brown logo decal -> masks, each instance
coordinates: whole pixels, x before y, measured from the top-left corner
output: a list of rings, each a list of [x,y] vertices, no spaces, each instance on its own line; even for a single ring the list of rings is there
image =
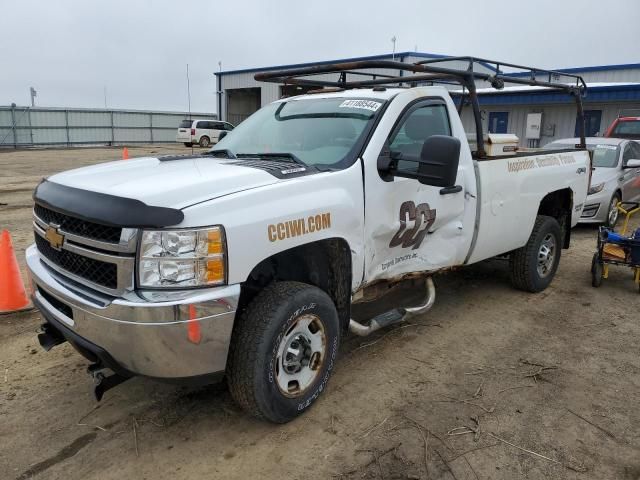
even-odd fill
[[[426,234],[435,221],[436,217],[436,209],[431,210],[427,203],[417,205],[412,201],[407,201],[401,204],[399,213],[400,225],[399,229],[392,239],[389,245],[390,249],[399,245],[403,248],[411,247],[415,249],[419,248]],[[407,230],[407,216],[409,222],[414,222],[413,228]]]
[[[273,242],[303,235],[331,228],[331,216],[329,212],[289,221],[268,225],[267,232],[269,241]]]

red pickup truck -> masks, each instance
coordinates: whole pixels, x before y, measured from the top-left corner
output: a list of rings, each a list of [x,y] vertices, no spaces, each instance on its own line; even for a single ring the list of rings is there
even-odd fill
[[[612,123],[606,131],[603,137],[620,138],[640,140],[640,109],[634,110],[622,110],[616,119]]]

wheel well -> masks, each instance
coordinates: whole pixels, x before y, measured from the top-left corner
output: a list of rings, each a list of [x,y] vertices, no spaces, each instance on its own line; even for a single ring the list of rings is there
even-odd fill
[[[348,328],[350,316],[352,270],[350,249],[348,243],[342,238],[332,238],[306,244],[283,251],[261,261],[251,272],[246,281],[242,284],[238,310],[242,311],[265,286],[276,281],[298,281],[314,285],[326,292],[332,299],[336,307],[343,328]]]
[[[567,188],[549,193],[544,197],[540,203],[538,211],[538,215],[544,215],[552,217],[556,219],[560,225],[563,236],[562,243],[564,249],[569,248],[571,232],[571,218],[573,206],[573,193],[571,189]]]

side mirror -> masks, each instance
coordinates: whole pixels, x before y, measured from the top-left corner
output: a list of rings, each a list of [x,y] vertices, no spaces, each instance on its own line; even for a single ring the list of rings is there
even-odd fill
[[[447,188],[454,187],[457,175],[461,145],[460,140],[454,137],[441,135],[434,135],[427,138],[424,143],[417,159],[405,157],[399,152],[391,151],[386,144],[378,158],[377,166],[381,177],[384,181],[393,181],[393,176],[415,179],[423,184]],[[412,167],[404,168],[399,168],[400,162],[410,163]],[[457,190],[443,193],[455,193],[462,189]]]
[[[640,159],[629,159],[623,167],[625,169],[640,168]]]
[[[421,183],[434,186],[445,187],[453,187],[455,184],[459,162],[461,143],[459,139],[455,137],[440,135],[434,135],[427,138],[424,142],[418,162],[418,179]]]

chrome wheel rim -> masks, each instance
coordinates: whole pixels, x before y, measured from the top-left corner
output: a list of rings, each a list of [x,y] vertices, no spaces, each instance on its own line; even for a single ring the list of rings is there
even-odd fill
[[[618,213],[617,204],[617,199],[618,198],[614,197],[611,202],[610,207],[608,218],[609,222],[609,225],[613,227],[617,221],[619,212]]]
[[[326,357],[326,335],[324,325],[318,316],[311,314],[306,314],[298,317],[280,341],[275,362],[276,382],[282,394],[292,398],[302,395],[312,386],[320,373]]]
[[[541,278],[547,277],[550,273],[553,267],[556,253],[556,241],[554,236],[549,232],[544,238],[540,246],[538,254],[537,269],[538,273]]]

